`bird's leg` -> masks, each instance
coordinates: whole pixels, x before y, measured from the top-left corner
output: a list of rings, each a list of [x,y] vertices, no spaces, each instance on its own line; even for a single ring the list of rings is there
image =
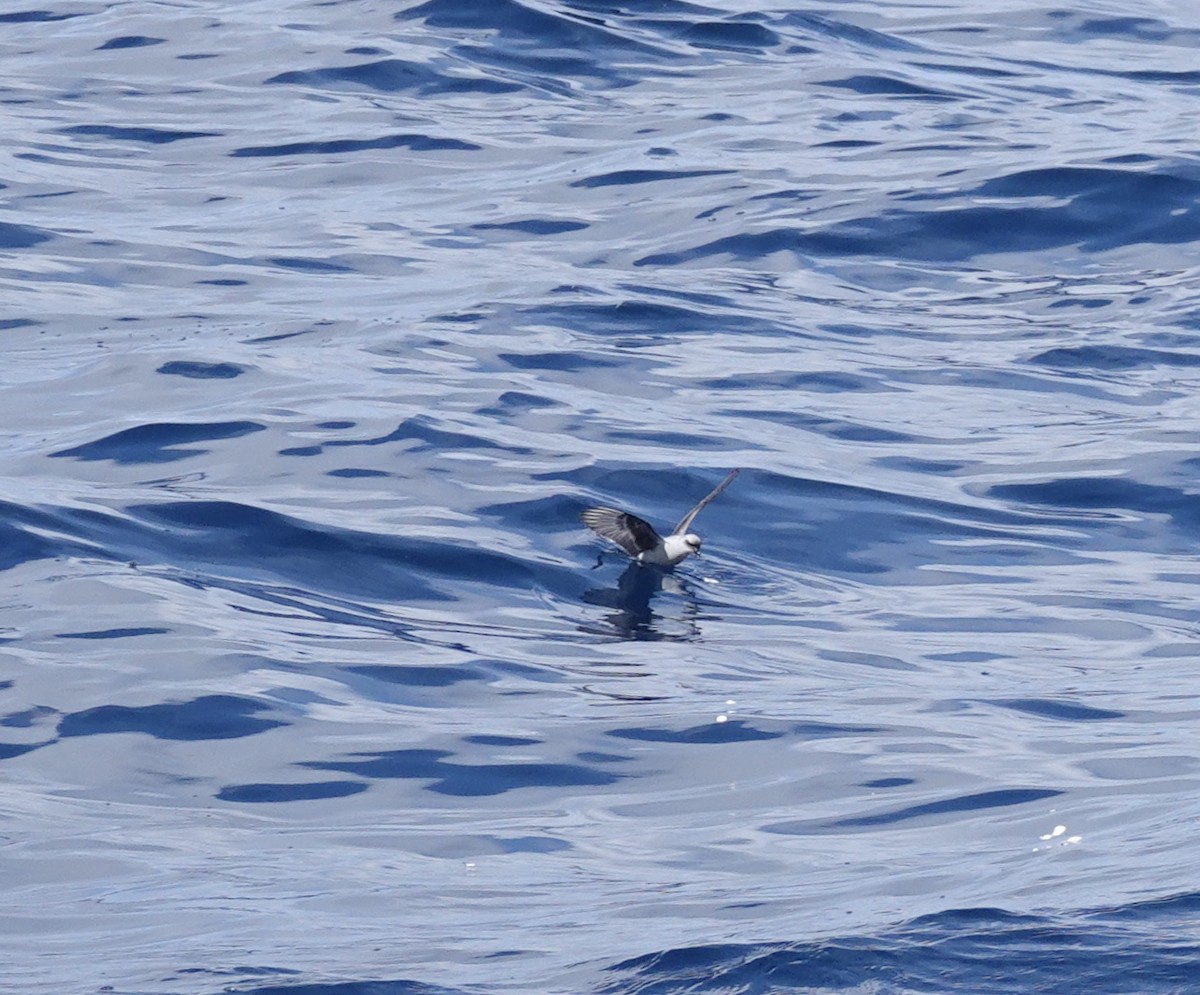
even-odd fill
[[[603,551],[598,554],[597,561],[591,569],[596,569],[602,566],[604,554]]]

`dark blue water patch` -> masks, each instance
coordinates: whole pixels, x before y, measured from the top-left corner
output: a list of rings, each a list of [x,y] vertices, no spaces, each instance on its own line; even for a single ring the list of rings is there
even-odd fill
[[[411,92],[418,96],[437,96],[453,94],[500,94],[520,91],[522,86],[488,76],[459,76],[442,73],[427,64],[392,58],[373,62],[348,66],[284,72],[266,79],[266,84],[294,84],[325,89],[349,85],[386,93]]]
[[[256,783],[225,786],[214,795],[218,800],[241,803],[280,803],[345,798],[367,791],[369,785],[358,781],[334,781],[300,783]]]
[[[189,701],[140,706],[104,705],[65,715],[59,723],[58,734],[62,738],[132,732],[147,734],[157,739],[190,741],[231,739],[251,736],[288,724],[280,720],[259,717],[258,713],[270,710],[268,706],[251,698],[231,695],[207,695]]]
[[[880,669],[913,673],[920,672],[923,668],[894,657],[871,652],[836,650],[827,649],[818,651],[818,658],[835,662],[842,662],[860,666],[867,666]]]
[[[1172,920],[1183,923],[1194,922],[1200,914],[1200,892],[1185,892],[1161,897],[1145,899],[1118,906],[1092,911],[1088,916],[1094,921],[1102,923],[1108,921],[1144,924],[1147,928],[1160,929],[1169,925]],[[1195,937],[1194,931],[1189,930],[1189,939]]]
[[[1028,362],[1057,369],[1092,370],[1109,372],[1161,366],[1186,368],[1200,366],[1200,354],[1109,345],[1086,345],[1075,347],[1064,347],[1047,350],[1032,357]]]
[[[64,546],[57,540],[29,531],[21,526],[31,526],[36,529],[45,527],[47,517],[18,505],[0,502],[0,571],[11,569],[24,563],[50,558],[65,552]],[[79,550],[86,548],[81,544],[67,544]]]
[[[875,141],[844,139],[846,140],[837,140],[814,144],[814,148],[853,149],[858,149],[875,147],[881,144]],[[813,192],[800,199],[811,199],[819,195]]]
[[[584,222],[545,218],[530,219],[499,223],[478,223],[470,226],[471,230],[486,231],[512,231],[539,236],[548,236],[583,230],[591,226]]]
[[[506,391],[499,396],[496,404],[478,409],[481,415],[504,417],[530,411],[561,407],[560,403],[550,399],[519,391]]]
[[[696,170],[659,170],[642,169],[638,170],[623,170],[596,175],[572,182],[569,186],[581,188],[597,188],[609,186],[625,186],[664,181],[718,175],[731,175],[737,171],[720,169]]]
[[[166,39],[139,35],[127,35],[112,38],[96,48],[95,51],[116,50],[153,46],[164,43]]]
[[[603,431],[603,437],[606,441],[619,442],[641,442],[648,446],[665,447],[673,451],[694,450],[706,454],[724,451],[735,451],[743,452],[757,447],[743,440],[731,438],[726,435],[713,435],[697,432],[691,433],[667,432],[660,429],[645,429],[641,430],[612,428]]]
[[[821,417],[790,410],[774,410],[758,407],[739,409],[722,409],[715,412],[718,417],[734,417],[765,421],[800,429],[824,436],[853,442],[911,444],[919,441],[916,436],[880,427]]]
[[[486,438],[439,428],[432,418],[422,415],[404,420],[393,430],[384,434],[357,439],[335,439],[319,444],[300,447],[291,447],[281,451],[281,455],[302,456],[312,456],[331,448],[365,446],[371,447],[399,442],[418,442],[418,446],[410,447],[410,452],[455,451],[482,449],[495,449],[519,455],[530,455],[534,452],[526,447],[503,445]]]
[[[504,321],[519,324],[553,325],[570,330],[573,334],[610,335],[645,335],[657,342],[668,336],[739,333],[777,337],[784,335],[794,336],[793,332],[780,324],[748,314],[728,299],[711,295],[687,294],[665,295],[660,291],[655,296],[673,296],[678,304],[634,298],[613,303],[586,301],[566,303],[553,302],[520,309],[513,318],[503,315]],[[648,288],[632,287],[633,293]]]
[[[715,256],[728,256],[735,260],[746,262],[759,261],[777,252],[786,252],[799,255],[818,254],[817,247],[811,236],[796,229],[777,228],[764,232],[724,237],[683,250],[651,254],[634,260],[635,267],[656,266],[674,266]]]
[[[787,835],[806,835],[846,829],[860,829],[891,825],[932,816],[947,816],[962,813],[971,814],[996,808],[1012,807],[1063,795],[1062,790],[1029,788],[1008,788],[962,795],[870,814],[826,821],[806,820],[778,823],[762,827],[765,831]],[[944,824],[946,820],[942,819],[938,824]]]
[[[223,132],[181,131],[143,127],[135,127],[108,125],[77,125],[58,129],[59,133],[78,136],[95,136],[146,144],[168,144],[179,141],[223,136]]]
[[[1019,80],[1027,74],[1016,70],[1008,70],[985,66],[978,63],[915,61],[907,63],[910,69],[928,70],[937,73],[946,73],[957,77],[964,76],[986,80]],[[949,151],[961,151],[969,146],[957,144],[953,146],[925,146],[921,148],[942,149]],[[909,152],[916,150],[917,146],[904,146],[904,151]],[[1020,147],[1014,145],[1014,150]]]
[[[211,363],[195,361],[170,361],[159,367],[156,371],[161,374],[179,376],[191,379],[232,379],[246,372],[246,367],[229,362]]]
[[[349,273],[356,272],[352,265],[333,262],[328,259],[319,259],[308,257],[281,257],[270,257],[265,261],[270,265],[285,269],[308,273],[326,274]]]
[[[286,978],[299,976],[304,972],[287,968],[271,966],[245,965],[237,965],[226,968],[183,968],[168,976],[168,980],[176,980],[180,978],[194,979],[198,977],[224,979],[231,977],[258,978],[267,977],[282,977]]]
[[[88,16],[92,12],[61,13],[36,9],[9,13],[0,13],[0,23],[36,23],[60,21],[79,17]]]
[[[618,367],[623,364],[618,361],[571,352],[518,353],[499,353],[497,359],[516,369],[525,370],[541,370],[559,372],[581,372],[586,370]]]
[[[492,796],[523,788],[603,787],[616,783],[622,777],[591,765],[570,763],[523,762],[462,764],[449,761],[450,751],[431,749],[404,749],[391,751],[349,754],[352,759],[341,761],[305,761],[297,765],[304,768],[345,773],[372,779],[415,779],[430,780],[427,790],[446,795],[468,797]]]
[[[883,468],[895,469],[920,475],[926,474],[937,475],[950,475],[955,474],[967,468],[970,464],[964,462],[947,460],[932,460],[900,455],[894,456],[873,457],[872,463]]]
[[[865,788],[876,789],[883,789],[910,785],[915,783],[914,778],[904,777],[885,777],[862,783],[861,786]]]
[[[436,427],[430,419],[419,416],[402,422],[394,432],[378,440],[372,440],[367,444],[376,444],[395,441],[417,441],[421,444],[413,448],[412,452],[441,451],[454,451],[466,449],[496,449],[519,455],[532,455],[533,451],[526,446],[503,445],[488,439]]]
[[[559,853],[574,850],[573,846],[568,840],[556,837],[536,836],[507,837],[489,837],[490,841],[495,842],[502,853],[523,853],[546,854]]]
[[[1011,365],[1004,369],[940,367],[897,369],[889,372],[888,378],[894,386],[901,384],[926,385],[936,384],[964,386],[973,391],[987,391],[996,390],[1008,393],[1023,391],[1042,396],[1052,393],[1069,394],[1118,406],[1127,406],[1158,409],[1163,404],[1163,390],[1131,393],[1108,388],[1098,378],[1050,376],[1039,374],[1026,374]]]
[[[1053,301],[1046,306],[1048,310],[1078,309],[1089,310],[1095,310],[1111,306],[1115,300],[1110,297],[1093,297],[1071,296],[1073,297]],[[1130,298],[1128,303],[1133,304],[1134,300]]]
[[[0,501],[0,570],[9,569],[22,563],[51,558],[77,556],[92,558],[108,558],[127,562],[131,558],[127,554],[107,552],[97,545],[98,534],[92,532],[93,524],[101,527],[112,520],[106,513],[77,509],[41,509]]]
[[[1094,18],[1082,21],[1075,26],[1072,33],[1080,36],[1134,38],[1147,41],[1157,42],[1170,41],[1177,33],[1161,20],[1134,16]],[[1184,32],[1185,37],[1189,37],[1194,44],[1197,39],[1194,32]]]
[[[243,995],[480,995],[480,989],[455,989],[407,979],[312,983],[299,985],[288,983],[250,988],[239,985],[237,991]]]
[[[807,372],[737,374],[703,379],[698,381],[701,386],[730,391],[776,389],[782,391],[802,391],[824,393],[862,392],[882,393],[900,390],[878,377],[864,374],[852,374],[840,371],[811,371]]]
[[[765,202],[770,203],[804,204],[822,196],[822,191],[818,189],[798,188],[787,188],[754,195],[747,199],[749,203]],[[845,142],[843,143],[823,143],[814,147],[823,147],[835,145],[839,147],[861,147],[881,144],[876,142]],[[707,211],[697,217],[702,219],[715,211]],[[727,204],[723,209],[729,208]]]
[[[723,20],[695,20],[683,25],[677,22],[659,20],[653,23],[660,28],[676,27],[675,31],[663,31],[695,48],[731,52],[747,52],[760,53],[777,47],[782,44],[781,37],[765,25],[748,19],[731,18]]]
[[[482,148],[477,144],[456,139],[440,138],[418,133],[402,133],[389,135],[373,139],[343,139],[289,143],[277,145],[240,147],[228,153],[230,157],[292,157],[306,155],[325,155],[344,154],[377,149],[404,148],[415,152],[446,150],[453,151],[473,151]]]
[[[720,255],[752,263],[780,251],[803,257],[882,256],[946,262],[967,262],[982,253],[1034,252],[1078,244],[1092,252],[1141,243],[1173,244],[1193,241],[1200,224],[1200,183],[1188,177],[1111,169],[1073,169],[1059,168],[1019,172],[981,184],[972,191],[911,195],[910,200],[955,199],[968,206],[948,207],[942,204],[930,211],[892,210],[815,229],[777,228],[756,233],[728,236],[681,250],[650,255],[634,261],[637,266],[677,265]],[[1050,197],[1063,203],[1033,207],[1028,204],[976,206],[979,201],[1009,199],[1026,202]]]
[[[942,661],[956,663],[986,663],[1008,658],[1006,655],[987,651],[958,651],[949,653],[929,654],[924,658],[933,661]]]
[[[974,193],[981,198],[1005,197],[1017,199],[1042,198],[1067,199],[1065,206],[1044,206],[1036,211],[1003,211],[1017,228],[1007,246],[1029,249],[1045,245],[1064,245],[1079,239],[1088,250],[1097,251],[1141,242],[1170,243],[1194,241],[1200,212],[1200,180],[1164,171],[1156,172],[1098,168],[1056,167],[1018,172],[982,183]],[[1056,237],[1054,226],[1063,228]]]
[[[530,746],[539,745],[543,740],[530,737],[522,737],[507,735],[483,734],[463,736],[463,741],[476,745],[506,747]]]
[[[50,745],[50,741],[30,744],[0,743],[0,760],[5,760],[17,758],[31,752],[44,746]]]
[[[73,639],[94,640],[127,638],[145,635],[163,634],[168,633],[169,629],[153,627],[133,627],[129,628],[121,628],[63,633],[56,634],[56,638],[65,639]]]
[[[790,995],[797,992],[902,992],[914,995],[1126,995],[1133,989],[1140,995],[1176,995],[1193,990],[1200,949],[1193,926],[1197,903],[1194,895],[1183,900],[1141,904],[1103,912],[1020,915],[993,908],[952,909],[918,918],[878,933],[774,943],[709,945],[673,948],[619,962],[607,968],[612,979],[599,990],[605,995],[741,992],[759,995]]]
[[[346,479],[381,478],[392,476],[388,471],[370,468],[342,468],[328,471],[327,476]],[[282,455],[316,455],[312,452],[298,452],[294,450],[290,450],[285,453],[281,452]],[[315,451],[320,452],[319,448]]]
[[[144,526],[131,528],[125,521],[85,511],[67,511],[66,516],[84,521],[92,537],[102,537],[127,560],[172,563],[183,568],[197,563],[206,577],[215,566],[260,577],[264,570],[280,578],[292,578],[301,592],[324,586],[390,601],[421,600],[458,600],[457,592],[441,592],[431,581],[437,577],[515,587],[525,590],[533,586],[533,572],[516,558],[475,546],[459,546],[439,540],[375,535],[308,523],[264,509],[232,502],[189,501],[134,505],[126,513]],[[574,571],[539,566],[538,581],[543,585],[574,584]],[[317,611],[319,606],[307,604],[304,611]],[[267,596],[270,592],[259,590],[255,596]]]
[[[1135,512],[1143,516],[1165,515],[1176,525],[1192,532],[1200,528],[1200,502],[1195,494],[1180,488],[1145,483],[1122,477],[1073,477],[1036,483],[995,485],[989,489],[988,495],[1000,500],[1089,511],[1092,522],[1097,520],[1093,512],[1105,509],[1115,521],[1126,516],[1122,513]]]
[[[191,443],[237,438],[265,430],[265,426],[255,422],[239,421],[219,423],[159,423],[136,426],[72,448],[51,453],[52,457],[67,457],[85,461],[110,460],[120,465],[131,465],[173,462],[210,451],[202,448],[176,448]]]
[[[0,716],[0,727],[13,728],[31,728],[51,716],[57,714],[55,710],[47,706],[35,706],[30,708]]]
[[[474,324],[487,318],[491,312],[490,309],[469,309],[457,311],[443,312],[433,315],[431,320],[440,323],[465,324]],[[446,345],[443,340],[430,341],[427,345]]]
[[[634,761],[635,757],[629,755],[612,753],[597,751],[583,751],[577,754],[578,759],[591,763],[600,764],[628,763]]]
[[[817,85],[848,90],[866,96],[891,96],[948,101],[960,99],[957,95],[883,75],[871,74],[862,74],[835,80],[818,81]]]
[[[1021,170],[985,180],[973,189],[975,193],[986,196],[1019,199],[1035,197],[1057,199],[1070,198],[1123,186],[1129,190],[1162,188],[1171,191],[1173,199],[1195,196],[1197,182],[1169,176],[1160,176],[1150,172],[1091,167],[1056,166],[1029,170]]]
[[[344,668],[347,672],[388,684],[395,684],[410,687],[449,687],[461,682],[486,680],[489,676],[477,669],[469,666],[451,665],[429,666],[392,664],[394,665],[373,665],[353,666]]]
[[[311,328],[308,328],[295,331],[276,333],[261,336],[257,336],[245,339],[242,344],[250,345],[269,344],[288,340],[310,334],[315,330]]]
[[[746,720],[731,720],[723,723],[711,722],[682,729],[655,728],[647,727],[608,730],[607,735],[617,738],[643,742],[683,744],[716,744],[761,741],[783,738],[786,732],[773,732],[756,728]]]
[[[1200,71],[1139,70],[1131,71],[1118,71],[1093,69],[1089,71],[1102,75],[1141,82],[1158,82],[1182,85],[1194,85],[1200,82]]]
[[[28,225],[0,222],[0,249],[21,249],[28,248],[49,240],[53,236],[48,232]]]
[[[1027,714],[1064,721],[1093,721],[1125,718],[1125,712],[1096,708],[1075,703],[1045,699],[992,699],[989,703]]]

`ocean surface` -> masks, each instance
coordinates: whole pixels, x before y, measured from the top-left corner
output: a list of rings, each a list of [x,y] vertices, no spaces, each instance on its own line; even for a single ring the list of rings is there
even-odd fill
[[[451,995],[1185,993],[1200,991],[1200,7],[1158,0],[1039,5],[1022,0],[830,0],[819,4],[578,0],[375,2],[41,0],[0,10],[0,208],[0,989],[23,995]],[[734,467],[743,473],[696,521],[705,552],[668,575],[635,568],[578,522],[583,507],[615,503],[667,529]]]

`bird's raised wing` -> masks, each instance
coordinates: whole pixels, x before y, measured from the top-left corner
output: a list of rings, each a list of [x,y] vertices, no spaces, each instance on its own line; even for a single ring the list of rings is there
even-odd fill
[[[581,519],[586,526],[597,534],[615,543],[631,556],[636,558],[640,553],[656,548],[661,544],[662,539],[650,524],[635,516],[621,510],[607,507],[591,507],[581,513]]]
[[[673,531],[672,535],[682,535],[687,534],[693,521],[701,510],[719,495],[732,481],[740,473],[740,469],[734,469],[726,476],[722,482],[685,515]]]

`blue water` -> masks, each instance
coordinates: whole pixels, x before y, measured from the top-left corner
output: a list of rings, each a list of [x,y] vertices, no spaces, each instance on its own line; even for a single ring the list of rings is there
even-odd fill
[[[1200,649],[1200,168],[1197,157],[1199,8],[1156,0],[1041,6],[1010,0],[764,6],[637,1],[48,3],[0,11],[5,140],[1,174],[0,771],[0,965],[12,992],[363,995],[525,993],[1183,993],[1200,978],[1200,698],[1195,675]],[[744,472],[696,522],[706,550],[670,576],[632,572],[577,522],[587,504],[617,504],[667,527],[735,466]]]

